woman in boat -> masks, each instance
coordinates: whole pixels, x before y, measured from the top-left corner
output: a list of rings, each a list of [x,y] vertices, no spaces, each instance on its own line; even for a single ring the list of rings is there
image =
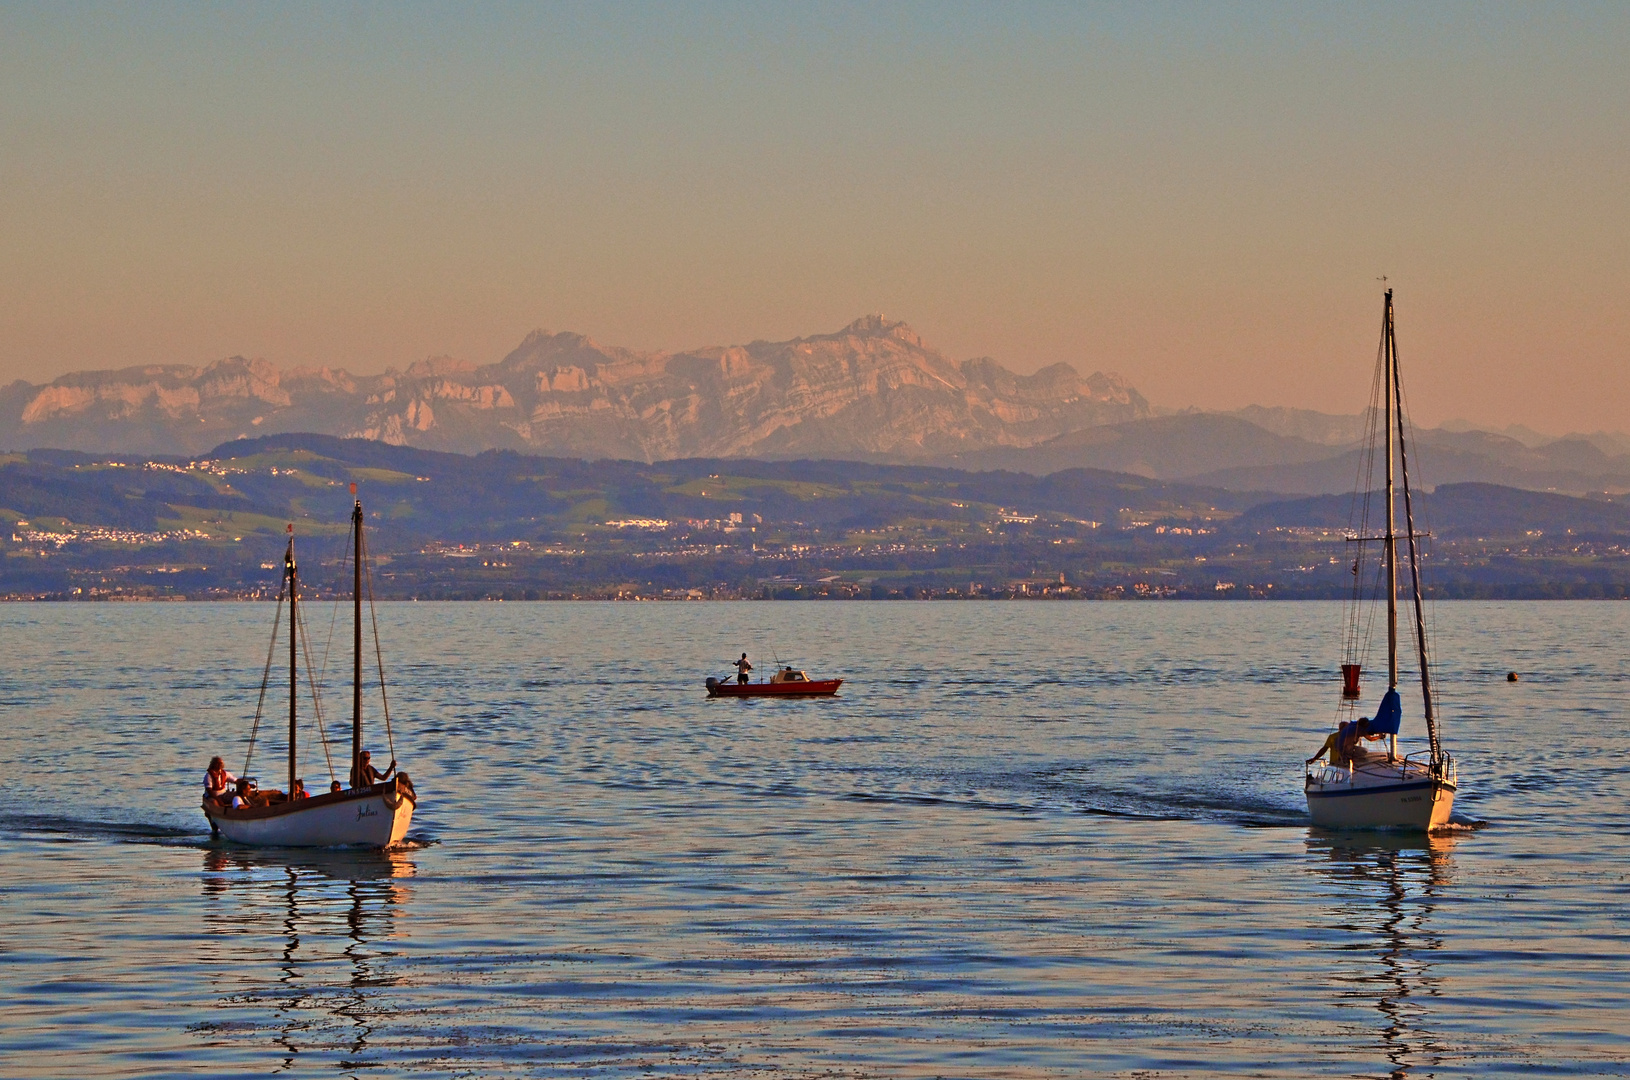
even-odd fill
[[[296,779],[293,784],[290,796],[290,800],[299,800],[307,798],[308,794],[304,784],[303,779]]]
[[[254,784],[248,777],[236,779],[235,793],[231,800],[231,808],[236,809],[248,808],[251,804],[254,793]]]
[[[237,780],[235,776],[226,770],[222,757],[216,756],[210,760],[206,774],[205,797],[220,800],[226,798]]]

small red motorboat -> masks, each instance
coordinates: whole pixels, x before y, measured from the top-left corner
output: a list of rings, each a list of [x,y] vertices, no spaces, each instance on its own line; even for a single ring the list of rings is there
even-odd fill
[[[772,674],[768,681],[755,683],[739,683],[733,680],[710,677],[705,681],[709,697],[796,696],[833,696],[842,683],[843,679],[810,680],[804,672],[788,667],[783,667]]]

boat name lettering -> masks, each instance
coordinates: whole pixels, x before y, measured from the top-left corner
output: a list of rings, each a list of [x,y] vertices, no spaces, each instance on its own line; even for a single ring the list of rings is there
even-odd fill
[[[369,816],[378,816],[378,811],[372,807],[366,804],[362,804],[357,807],[357,819],[360,820]]]

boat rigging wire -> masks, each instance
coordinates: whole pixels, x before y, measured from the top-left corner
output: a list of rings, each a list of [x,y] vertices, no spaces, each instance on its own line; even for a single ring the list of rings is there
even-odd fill
[[[1425,598],[1425,639],[1420,648],[1425,660],[1426,674],[1430,675],[1429,683],[1434,717],[1441,719],[1441,683],[1438,655],[1433,643],[1436,637],[1436,616],[1435,596],[1428,594]],[[1398,389],[1400,422],[1407,425],[1410,443],[1415,449],[1415,472],[1422,475],[1420,448],[1415,427],[1405,406],[1407,399],[1400,382]],[[1423,501],[1420,515],[1422,526],[1420,534],[1427,542],[1421,545],[1419,556],[1421,564],[1428,560],[1430,543],[1433,538],[1427,506]],[[1438,741],[1433,724],[1433,742]]]
[[[1365,580],[1366,542],[1373,538],[1369,523],[1375,490],[1375,468],[1379,439],[1379,419],[1382,415],[1381,395],[1385,390],[1385,320],[1384,316],[1382,341],[1378,344],[1360,453],[1355,463],[1355,477],[1351,491],[1348,519],[1356,544],[1350,570],[1351,581],[1346,605],[1347,615],[1343,646],[1343,662],[1366,665],[1373,648],[1374,632],[1385,565],[1384,552],[1375,567],[1374,580],[1367,589]],[[1361,707],[1362,698],[1343,699],[1338,702],[1337,715],[1354,713]]]
[[[1433,772],[1441,767],[1442,752],[1436,714],[1436,701],[1431,677],[1432,669],[1427,642],[1420,577],[1420,550],[1415,533],[1407,451],[1404,433],[1403,397],[1396,345],[1392,340],[1392,390],[1399,409],[1399,443],[1406,524],[1409,535],[1410,568],[1414,616],[1414,636],[1417,644],[1424,708]],[[1388,329],[1390,340],[1392,325],[1389,317]],[[1391,299],[1388,295],[1389,315]]]
[[[311,652],[309,632],[305,625],[304,611],[300,610],[299,617],[301,624],[302,651],[305,658],[308,683],[312,697],[315,724],[328,767],[331,780],[337,779],[326,735],[326,728]]]
[[[286,570],[275,604],[274,623],[256,709],[242,773],[246,776],[249,772],[268,687],[270,670],[275,654],[281,618],[281,605],[286,594],[287,576]]]
[[[363,555],[361,562],[365,573],[366,590],[375,644],[376,659],[387,741],[392,761],[396,760],[396,753],[386,690],[386,685],[374,598],[372,570],[372,565],[365,532],[359,537]]]
[[[319,674],[319,683],[326,690],[326,674],[331,652],[333,634],[337,624],[338,611],[343,600],[343,590],[336,589],[332,608],[331,621],[323,652],[322,664]],[[349,562],[350,534],[348,529],[346,544],[339,567],[340,580],[343,581],[345,569]]]
[[[322,664],[319,675],[319,684],[326,690],[326,672],[330,658],[333,635],[337,624],[338,613],[343,600],[343,586],[335,589],[330,625],[323,652]],[[349,564],[353,523],[348,526],[346,542],[342,552],[342,558],[339,565],[339,579],[343,584],[345,569]],[[321,728],[327,752],[326,724]],[[333,767],[330,759],[331,778],[339,778],[333,772]]]

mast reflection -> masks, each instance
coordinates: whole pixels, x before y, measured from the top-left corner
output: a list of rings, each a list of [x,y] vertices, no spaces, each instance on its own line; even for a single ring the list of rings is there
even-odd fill
[[[1317,833],[1308,836],[1307,847],[1317,870],[1331,879],[1337,900],[1324,925],[1345,932],[1349,938],[1337,946],[1344,961],[1336,977],[1346,1004],[1370,1003],[1379,1014],[1378,1042],[1391,1067],[1381,1075],[1400,1080],[1420,1069],[1439,1066],[1450,1049],[1427,1028],[1429,999],[1439,996],[1442,979],[1436,972],[1435,955],[1444,945],[1430,923],[1444,890],[1453,884],[1453,835]]]
[[[267,1022],[233,1026],[233,1030],[267,1030],[282,1049],[281,1072],[335,1053],[354,1059],[368,1050],[379,1010],[372,993],[398,981],[390,966],[395,953],[383,945],[398,936],[396,921],[410,899],[415,868],[411,851],[352,850],[268,851],[210,848],[204,853],[202,887],[205,898],[205,963],[217,972],[225,1006],[269,1010]]]

